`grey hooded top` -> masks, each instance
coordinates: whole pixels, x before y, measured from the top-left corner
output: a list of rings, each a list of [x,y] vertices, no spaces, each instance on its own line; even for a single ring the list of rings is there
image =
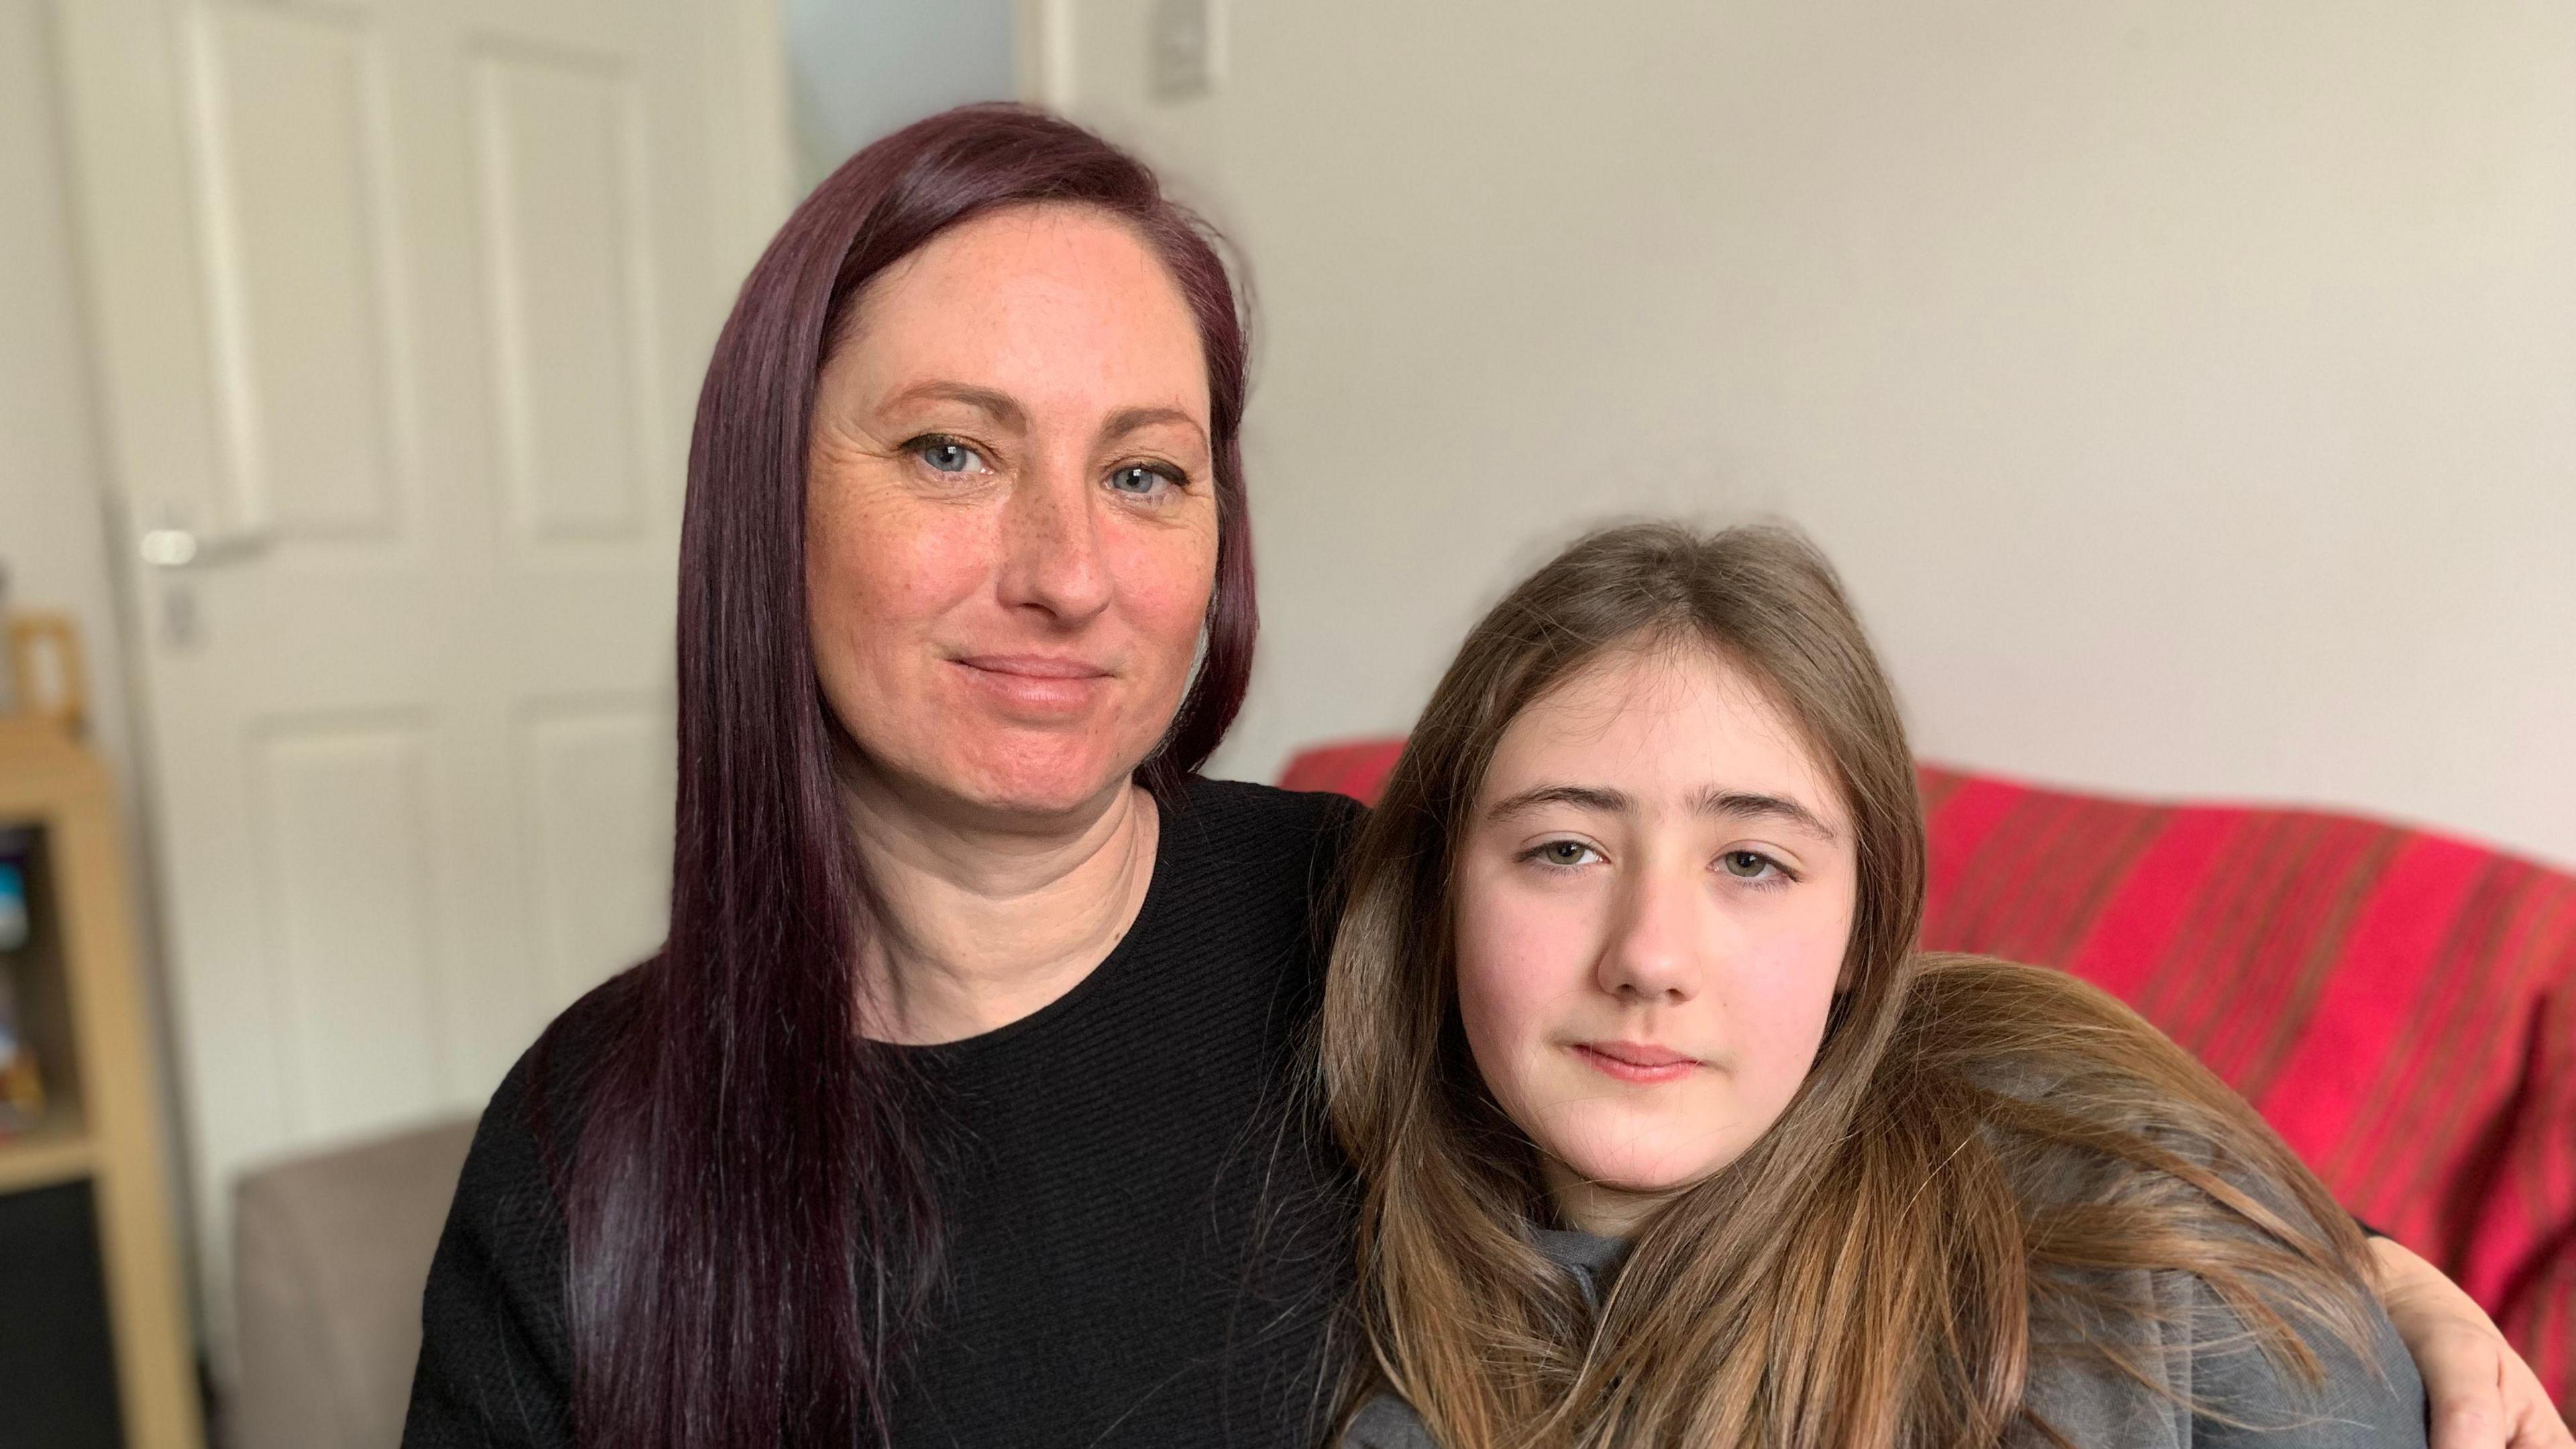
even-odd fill
[[[2393,1327],[2373,1303],[2374,1357],[2367,1364],[2330,1337],[2308,1337],[2328,1374],[2320,1392],[2283,1379],[2259,1350],[2243,1342],[2238,1320],[2191,1274],[2130,1272],[2105,1276],[2139,1311],[2115,1317],[2136,1362],[2163,1361],[2173,1393],[2225,1416],[2214,1420],[2106,1368],[2034,1361],[2026,1404],[2070,1442],[2088,1449],[2420,1449],[2427,1441],[2422,1383]],[[1535,1230],[1534,1246],[1573,1276],[1596,1309],[1624,1257],[1624,1242],[1575,1232]],[[1357,1412],[1340,1442],[1342,1449],[1441,1449],[1407,1403],[1382,1392]],[[2048,1442],[2025,1422],[2006,1437],[2016,1449]]]

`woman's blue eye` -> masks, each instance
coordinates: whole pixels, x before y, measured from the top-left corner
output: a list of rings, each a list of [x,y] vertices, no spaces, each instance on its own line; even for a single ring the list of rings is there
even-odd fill
[[[1726,853],[1721,859],[1721,864],[1727,873],[1742,879],[1758,879],[1779,868],[1771,858],[1756,851],[1740,850]]]
[[[926,439],[915,445],[915,452],[932,470],[944,473],[961,473],[981,470],[982,460],[973,448],[952,439]]]
[[[1117,491],[1141,495],[1153,492],[1158,485],[1172,481],[1163,471],[1144,465],[1129,465],[1115,470],[1110,476],[1110,486]]]

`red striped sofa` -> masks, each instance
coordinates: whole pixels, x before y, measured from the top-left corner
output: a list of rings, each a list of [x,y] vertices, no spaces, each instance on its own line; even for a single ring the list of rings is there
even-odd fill
[[[2244,1092],[2355,1213],[2440,1264],[2491,1311],[2562,1404],[2576,1402],[2576,877],[2440,835],[2319,811],[2138,803],[2044,789],[1928,766],[1920,774],[1929,823],[1930,869],[1924,945],[2059,966],[2118,994]],[[1382,740],[1313,749],[1290,763],[1282,784],[1373,799],[1401,744]]]

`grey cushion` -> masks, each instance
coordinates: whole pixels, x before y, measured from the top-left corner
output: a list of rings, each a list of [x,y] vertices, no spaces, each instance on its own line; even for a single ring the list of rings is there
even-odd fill
[[[237,1398],[226,1414],[233,1449],[397,1449],[420,1338],[422,1287],[474,1128],[469,1118],[267,1168],[244,1176],[237,1188],[235,1265],[241,1375]]]

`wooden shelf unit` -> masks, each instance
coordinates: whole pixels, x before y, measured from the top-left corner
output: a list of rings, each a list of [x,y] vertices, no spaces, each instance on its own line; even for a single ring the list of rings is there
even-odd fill
[[[76,714],[0,716],[0,827],[31,827],[39,833],[41,867],[30,875],[31,906],[50,920],[52,948],[36,950],[32,1039],[49,1092],[45,1115],[30,1131],[0,1139],[0,1194],[88,1180],[94,1208],[125,1443],[132,1449],[203,1449],[199,1391],[166,1164],[154,1036],[137,965],[133,922],[110,777],[97,758],[76,739]]]
[[[95,1174],[97,1159],[94,1143],[78,1121],[76,1113],[62,1108],[50,1108],[44,1121],[27,1133],[0,1139],[0,1194],[29,1190],[89,1178]]]

